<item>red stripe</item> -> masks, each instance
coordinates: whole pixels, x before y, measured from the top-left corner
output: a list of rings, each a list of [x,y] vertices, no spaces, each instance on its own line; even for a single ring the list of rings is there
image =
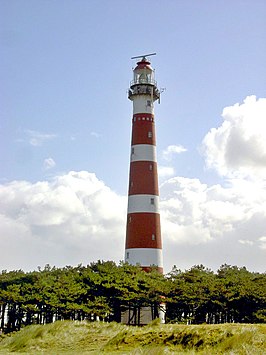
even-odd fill
[[[139,116],[140,120],[139,121],[137,117],[135,123],[133,120],[132,133],[132,139],[131,143],[132,145],[139,144],[147,144],[156,145],[155,129],[155,125],[153,121],[142,120],[142,117],[147,117],[147,115],[141,115]]]
[[[126,248],[126,249],[133,248],[152,248],[161,249],[162,247],[161,237],[160,222],[160,215],[156,213],[132,213],[128,214],[127,223]]]
[[[142,266],[142,268],[141,266],[142,270],[146,272],[150,272],[151,270],[155,268],[159,273],[163,274],[163,268],[161,267],[156,267],[152,268],[149,266]]]
[[[134,161],[136,162],[131,162],[130,166],[129,187],[129,195],[140,194],[144,194],[159,195],[158,179],[157,172],[157,163],[149,161]]]

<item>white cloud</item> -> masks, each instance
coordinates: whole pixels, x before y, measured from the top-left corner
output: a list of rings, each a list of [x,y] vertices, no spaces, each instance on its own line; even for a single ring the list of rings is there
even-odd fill
[[[158,169],[158,174],[160,179],[163,179],[168,178],[174,175],[174,168],[172,167],[160,166],[159,164]]]
[[[245,240],[239,239],[238,242],[245,245],[251,246],[255,243],[253,241],[249,240]]]
[[[50,158],[46,158],[43,163],[43,169],[46,170],[52,169],[52,168],[56,166],[56,164],[54,160],[55,159]]]
[[[81,262],[85,264],[98,259],[113,259],[117,261],[123,258],[124,235],[126,212],[126,199],[113,192],[101,181],[97,179],[95,175],[87,172],[69,172],[68,174],[56,177],[51,181],[43,181],[35,183],[31,183],[24,181],[16,181],[0,186],[0,231],[1,249],[6,251],[1,255],[0,269],[13,268],[35,268],[39,265],[51,264],[56,265],[76,264]]]
[[[119,196],[93,174],[85,171],[73,172],[56,177],[52,180],[33,183],[25,181],[15,181],[0,185],[0,236],[1,248],[6,252],[1,254],[0,269],[12,269],[16,268],[31,269],[50,263],[57,266],[83,264],[100,259],[118,261],[123,259],[126,223],[126,196]],[[246,182],[241,185],[235,181],[226,187],[219,185],[208,186],[197,179],[174,177],[161,184],[161,221],[164,251],[165,270],[169,271],[174,264],[183,269],[201,263],[214,269],[225,263],[237,265],[245,265],[252,270],[262,271],[265,259],[266,199],[266,189],[264,185]],[[250,187],[252,191],[249,195],[245,193]]]
[[[203,148],[206,159],[207,167],[216,169],[219,174],[223,176],[232,177],[266,178],[266,98],[261,98],[257,100],[255,96],[248,96],[242,104],[237,104],[224,108],[222,116],[224,121],[220,127],[211,129],[204,138],[203,144]]]
[[[187,151],[188,150],[181,145],[169,145],[165,150],[164,149],[162,153],[163,159],[165,159],[167,161],[171,161],[173,157],[174,154],[179,154]]]
[[[57,137],[57,135],[55,134],[48,133],[44,133],[32,130],[25,130],[25,134],[26,133],[28,137],[28,141],[30,145],[35,146],[39,146],[43,145],[43,143],[49,140],[51,140]]]
[[[264,237],[260,237],[259,240],[260,244],[260,248],[266,250],[266,236],[262,236]]]
[[[187,263],[191,260],[191,265],[201,263],[215,268],[224,263],[240,265],[245,265],[250,268],[263,270],[264,266],[266,238],[261,236],[266,227],[266,185],[262,184],[255,184],[249,180],[238,185],[234,179],[226,188],[219,185],[208,186],[197,179],[191,179],[180,177],[174,177],[161,185],[161,208],[162,234],[164,238],[164,243],[168,251],[166,258],[179,267],[188,267]]]
[[[92,136],[96,138],[100,138],[101,136],[102,135],[96,132],[93,131],[89,134]]]
[[[203,222],[203,210],[201,206],[206,202],[206,186],[201,184],[198,179],[189,179],[180,177],[176,177],[169,180],[161,185],[161,215],[164,222],[162,225],[162,232],[165,238],[171,239],[173,243],[181,244],[185,243],[192,244],[198,244],[211,239],[211,235]]]

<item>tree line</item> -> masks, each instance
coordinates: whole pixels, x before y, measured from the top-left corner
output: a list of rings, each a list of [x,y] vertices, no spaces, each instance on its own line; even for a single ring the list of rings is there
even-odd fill
[[[174,267],[170,273],[163,275],[152,269],[149,273],[142,271],[140,267],[122,263],[118,265],[111,261],[99,261],[85,266],[79,265],[75,267],[69,266],[58,268],[47,265],[42,269],[30,272],[25,272],[21,270],[11,271],[4,270],[0,274],[0,331],[9,332],[17,330],[26,325],[51,323],[57,320],[99,320],[120,322],[122,313],[129,308],[138,309],[142,307],[152,307],[165,303],[166,322],[193,324],[234,322],[241,323],[266,323],[266,274],[250,272],[244,267],[222,265],[216,273],[201,265],[193,266],[190,270],[182,271]]]

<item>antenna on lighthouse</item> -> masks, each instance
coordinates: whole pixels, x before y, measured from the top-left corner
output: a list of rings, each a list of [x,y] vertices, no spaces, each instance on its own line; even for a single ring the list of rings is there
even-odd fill
[[[143,58],[144,59],[149,56],[152,56],[157,54],[155,53],[149,53],[151,54],[146,54],[138,56],[131,57],[131,59]]]

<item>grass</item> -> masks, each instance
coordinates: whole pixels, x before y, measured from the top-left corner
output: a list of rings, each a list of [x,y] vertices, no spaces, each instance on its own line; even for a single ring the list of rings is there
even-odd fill
[[[0,354],[51,354],[56,355],[65,354],[69,355],[84,354],[122,354],[145,355],[178,354],[199,354],[203,355],[214,354],[232,355],[239,354],[259,355],[266,354],[266,324],[253,325],[249,324],[198,325],[181,325],[173,324],[163,325],[153,324],[143,327],[129,327],[125,325],[114,323],[94,323],[65,321],[44,325],[34,325],[26,327],[20,331],[6,336],[0,339]]]

